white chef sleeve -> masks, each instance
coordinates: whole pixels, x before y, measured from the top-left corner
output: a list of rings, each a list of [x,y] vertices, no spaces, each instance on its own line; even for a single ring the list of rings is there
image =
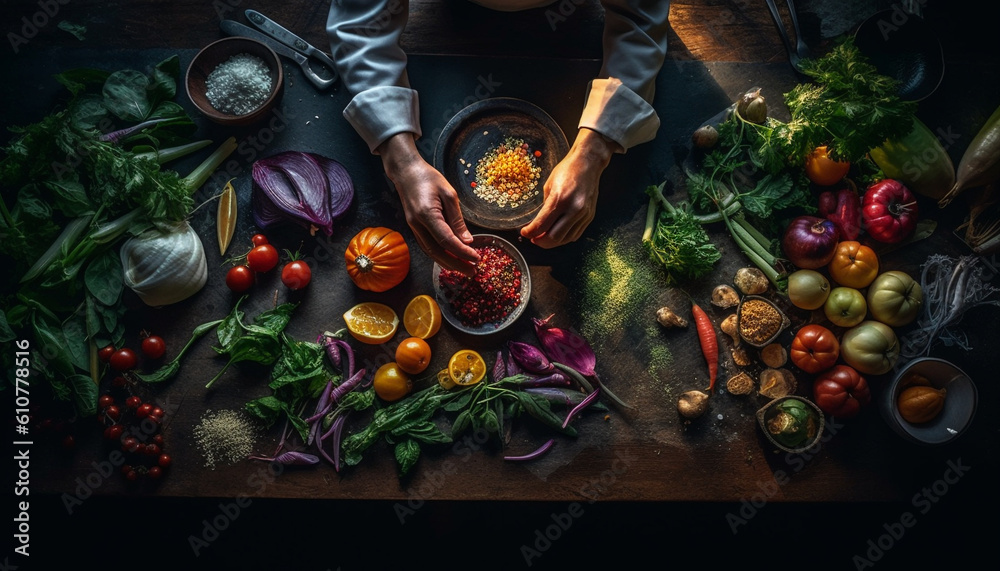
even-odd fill
[[[667,45],[669,0],[604,0],[605,20],[603,43],[604,56],[600,76],[590,83],[585,105],[578,127],[591,129],[618,143],[623,151],[654,138],[659,126],[659,119],[652,105],[657,76],[665,59]]]
[[[330,39],[331,53],[345,87],[353,97],[343,113],[346,118],[373,151],[390,136],[403,132],[411,132],[419,137],[421,133],[419,122],[419,99],[416,91],[410,87],[406,71],[407,57],[399,45],[399,38],[408,20],[409,0],[331,0],[326,29]]]

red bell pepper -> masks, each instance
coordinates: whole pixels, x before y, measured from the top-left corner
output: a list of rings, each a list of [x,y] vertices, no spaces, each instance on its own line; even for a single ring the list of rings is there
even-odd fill
[[[860,234],[862,212],[861,200],[855,189],[845,187],[838,190],[830,190],[822,192],[818,198],[818,215],[833,222],[837,226],[841,240],[856,240]]]

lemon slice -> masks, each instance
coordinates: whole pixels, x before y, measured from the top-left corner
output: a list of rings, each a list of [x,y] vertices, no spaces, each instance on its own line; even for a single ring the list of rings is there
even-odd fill
[[[486,376],[486,365],[485,361],[480,354],[473,350],[465,349],[456,352],[449,360],[448,369],[449,375],[451,379],[455,384],[464,386],[474,384],[479,382]]]
[[[456,383],[451,379],[450,373],[448,367],[437,372],[437,380],[440,386],[445,389],[449,390],[455,387]]]
[[[404,328],[410,336],[424,339],[428,339],[437,333],[441,326],[442,317],[441,310],[435,299],[428,295],[424,294],[415,297],[408,303],[403,313],[403,320]]]
[[[394,310],[387,305],[375,302],[364,302],[356,305],[343,314],[348,331],[358,340],[367,344],[378,344],[385,343],[393,337],[398,329],[399,319]]]

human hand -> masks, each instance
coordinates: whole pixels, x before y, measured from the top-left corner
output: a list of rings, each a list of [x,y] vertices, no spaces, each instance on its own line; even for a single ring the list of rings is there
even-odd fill
[[[444,268],[471,274],[479,257],[475,249],[468,245],[474,240],[466,226],[462,216],[457,193],[444,176],[425,161],[417,152],[411,133],[402,133],[389,138],[379,147],[386,173],[395,186],[400,197],[407,223],[410,227],[420,248],[430,257]]]
[[[521,235],[542,248],[552,248],[572,242],[580,238],[595,216],[598,196],[600,178],[616,148],[615,144],[594,131],[585,128],[580,130],[566,157],[556,165],[544,185],[544,203],[535,218],[521,229]]]

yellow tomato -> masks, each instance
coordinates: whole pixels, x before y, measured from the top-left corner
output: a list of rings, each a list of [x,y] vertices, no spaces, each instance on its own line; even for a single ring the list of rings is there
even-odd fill
[[[828,148],[825,146],[819,146],[807,158],[805,164],[805,171],[808,178],[814,183],[821,186],[828,186],[836,184],[842,180],[848,173],[850,168],[850,163],[845,161],[835,161],[828,156]]]
[[[828,271],[831,278],[837,285],[858,289],[863,289],[872,283],[878,274],[879,268],[879,260],[875,250],[857,241],[840,241],[836,248],[834,258],[828,265]]]

